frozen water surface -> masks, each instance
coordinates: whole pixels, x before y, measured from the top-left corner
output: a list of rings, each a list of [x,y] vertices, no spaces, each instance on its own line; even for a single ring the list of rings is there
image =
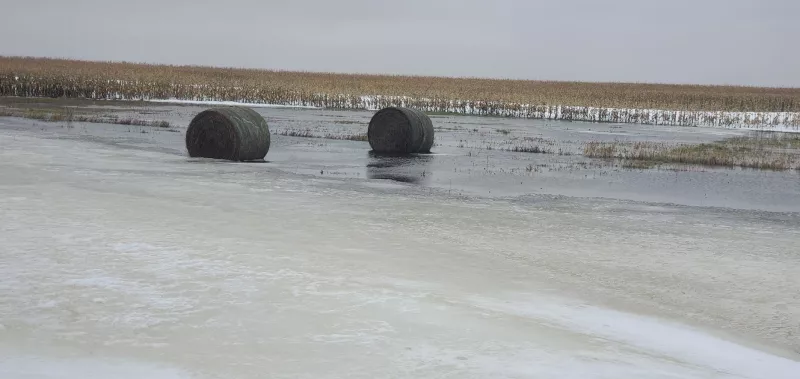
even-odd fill
[[[637,198],[644,172],[607,174],[631,193],[606,189],[605,199],[589,196],[595,185],[589,176],[552,173],[545,190],[502,191],[504,174],[481,176],[448,171],[469,164],[456,147],[447,147],[447,134],[423,180],[386,180],[367,176],[371,158],[362,142],[275,138],[267,163],[243,164],[185,158],[182,152],[182,134],[148,129],[148,133],[121,132],[118,125],[78,125],[72,129],[2,117],[0,124],[0,378],[17,378],[411,378],[797,378],[800,371],[800,220],[786,200],[797,192],[796,176],[750,172],[670,172],[678,183],[726,174],[730,182],[706,184],[729,195],[718,207],[702,207],[692,187],[681,197],[666,189],[651,193],[652,199]],[[277,126],[324,119],[313,111],[271,111]],[[495,155],[498,168],[512,165],[515,156]],[[679,138],[706,138],[693,130],[674,134]],[[766,198],[745,204],[749,193],[759,193]],[[569,192],[571,182],[585,187]]]

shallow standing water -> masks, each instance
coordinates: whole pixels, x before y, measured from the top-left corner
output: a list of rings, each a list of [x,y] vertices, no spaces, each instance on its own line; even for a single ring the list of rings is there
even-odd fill
[[[800,220],[790,199],[797,195],[796,175],[750,171],[614,171],[577,156],[523,154],[458,146],[463,139],[476,144],[493,139],[558,134],[560,139],[615,138],[613,125],[530,123],[522,120],[435,117],[437,127],[450,122],[469,131],[438,131],[436,155],[400,161],[369,156],[367,143],[276,136],[266,164],[242,164],[185,158],[181,132],[113,125],[76,124],[73,129],[26,120],[0,118],[0,241],[0,378],[147,377],[156,378],[371,377],[794,378],[799,371],[800,273]],[[275,129],[316,128],[358,130],[359,124],[327,122],[331,119],[368,120],[370,113],[260,109]],[[734,131],[683,129],[669,132],[625,125],[629,138],[710,140]],[[569,168],[527,172],[527,165],[560,163]],[[182,121],[196,108],[163,108]]]
[[[364,134],[372,112],[268,108],[253,108],[266,118],[273,133],[272,148],[267,157],[269,167],[292,173],[339,180],[383,179],[384,184],[409,184],[468,196],[491,197],[515,197],[533,195],[547,195],[604,198],[684,205],[784,212],[800,212],[800,204],[796,200],[800,195],[800,171],[776,172],[747,169],[714,168],[694,166],[666,166],[653,169],[629,169],[619,162],[584,158],[580,155],[583,143],[589,141],[637,141],[683,143],[702,143],[745,134],[744,130],[621,124],[607,124],[502,118],[449,116],[431,116],[437,133],[433,154],[406,159],[383,158],[370,155],[368,142],[310,138],[297,138],[278,135],[287,132],[339,137]],[[158,128],[119,125],[115,126],[76,123],[73,129],[65,129],[63,123],[36,126],[57,136],[67,138],[94,138],[117,146],[155,150],[185,155],[183,133],[191,118],[206,107],[153,105],[145,107],[106,107],[119,112],[120,118],[165,120],[177,127],[171,132]],[[505,150],[535,147],[545,149],[556,154],[513,153]],[[23,121],[22,125],[8,127],[30,129],[34,121]]]

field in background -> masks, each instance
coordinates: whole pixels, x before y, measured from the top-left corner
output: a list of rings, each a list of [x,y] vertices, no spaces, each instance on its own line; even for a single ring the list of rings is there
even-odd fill
[[[375,109],[395,105],[412,106],[429,112],[588,121],[694,126],[761,127],[769,126],[796,129],[800,126],[800,88],[780,88],[614,83],[594,83],[368,75],[297,72],[187,66],[174,66],[13,57],[0,57],[0,95],[5,96],[143,100],[170,99],[278,104],[343,109]]]

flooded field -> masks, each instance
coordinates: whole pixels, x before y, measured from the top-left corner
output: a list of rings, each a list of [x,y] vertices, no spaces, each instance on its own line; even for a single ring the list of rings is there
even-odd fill
[[[696,206],[776,211],[800,212],[800,204],[796,200],[800,195],[800,170],[778,171],[684,165],[639,166],[618,160],[589,159],[581,156],[585,142],[631,141],[636,142],[703,143],[748,134],[743,130],[532,120],[505,118],[451,116],[432,116],[437,135],[432,155],[398,158],[372,156],[367,141],[351,141],[363,137],[372,112],[254,108],[268,120],[273,136],[267,167],[290,173],[322,178],[362,182],[369,179],[382,179],[371,184],[410,185],[446,191],[450,194],[484,197],[516,197],[530,195],[546,195],[603,198]],[[170,129],[124,125],[116,126],[76,123],[67,128],[64,122],[39,124],[38,128],[56,138],[91,138],[117,145],[169,152],[185,156],[184,132],[191,118],[205,108],[197,106],[126,106],[123,101],[108,107],[96,106],[95,114],[114,114],[117,118],[170,123]],[[21,125],[12,124],[5,127],[29,129],[31,121],[24,121]]]
[[[581,123],[470,117],[432,116],[437,133],[434,154],[403,158],[372,156],[367,142],[346,139],[365,132],[371,112],[260,108],[274,134],[265,163],[236,163],[187,158],[184,145],[185,125],[204,107],[115,105],[106,111],[127,117],[169,121],[171,128],[0,118],[0,377],[23,378],[333,378],[337,377],[582,378],[795,378],[800,369],[800,213],[798,173],[682,166],[641,169],[579,155],[583,142],[620,140],[706,142],[746,133],[734,130]],[[290,137],[294,134],[345,139]]]

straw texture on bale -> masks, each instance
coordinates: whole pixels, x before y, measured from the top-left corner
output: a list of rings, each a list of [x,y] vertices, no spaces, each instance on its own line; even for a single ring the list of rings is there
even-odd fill
[[[432,123],[429,117],[421,111],[415,109],[400,107],[388,107],[377,111],[370,121],[367,134],[370,145],[374,152],[384,154],[396,154],[429,153],[434,141],[434,132]]]
[[[238,161],[262,160],[267,155],[270,145],[270,134],[267,122],[262,116],[250,108],[244,107],[231,106],[208,109],[196,115],[191,121],[186,133],[186,146],[190,156]]]

